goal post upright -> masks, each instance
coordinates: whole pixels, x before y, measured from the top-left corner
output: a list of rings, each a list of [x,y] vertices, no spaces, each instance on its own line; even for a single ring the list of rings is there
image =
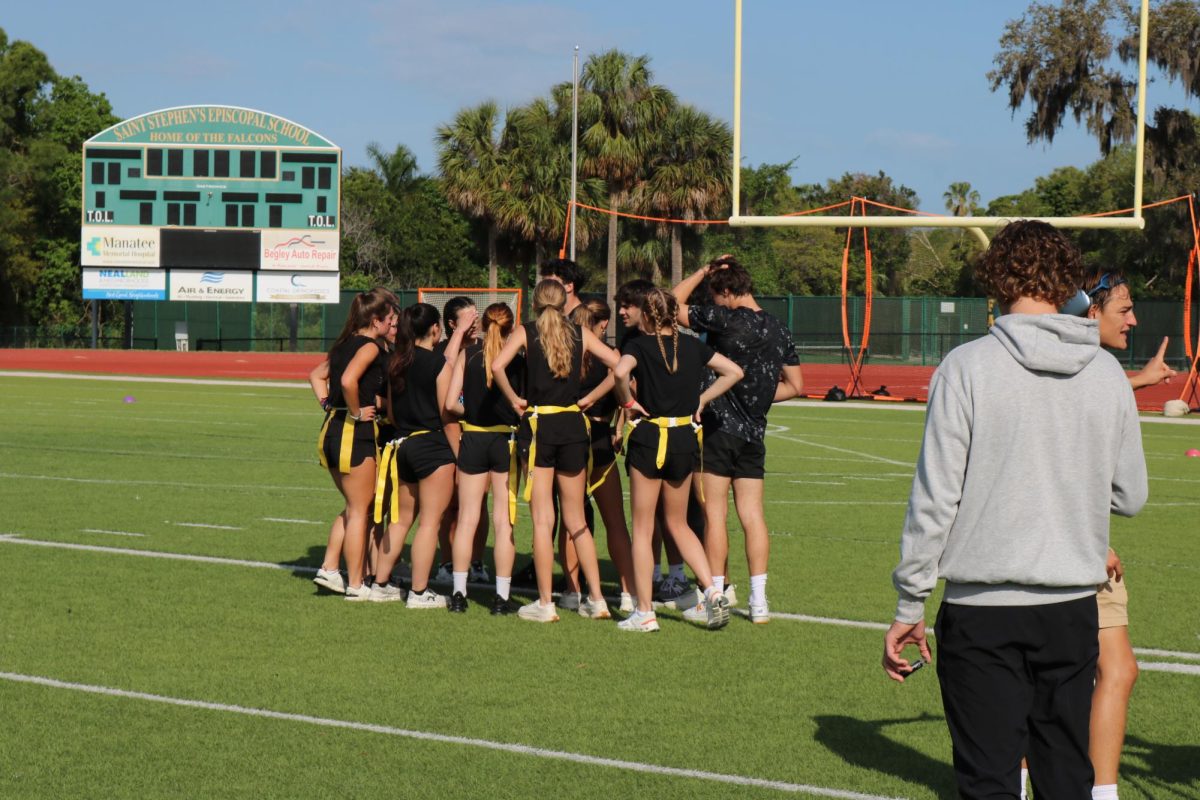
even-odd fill
[[[744,216],[740,214],[740,170],[742,139],[742,72],[743,0],[734,0],[735,12],[734,28],[733,103],[733,130],[731,215],[728,222],[731,227],[853,227],[904,228],[969,228],[984,243],[987,238],[982,229],[998,229],[1017,219],[1039,220],[1058,228],[1091,229],[1141,230],[1146,226],[1143,216],[1143,188],[1145,145],[1145,123],[1149,14],[1149,0],[1141,0],[1140,5],[1134,204],[1131,217],[931,217],[851,216],[847,215],[765,216]]]

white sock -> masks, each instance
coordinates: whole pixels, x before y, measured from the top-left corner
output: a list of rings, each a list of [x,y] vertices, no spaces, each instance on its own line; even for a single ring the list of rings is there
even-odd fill
[[[467,584],[468,572],[465,571],[461,572],[453,571],[452,573],[453,587],[453,592],[463,594],[465,597]]]
[[[719,591],[723,592],[725,585],[725,576],[721,575],[713,575],[713,584],[715,588]]]
[[[652,581],[653,583],[657,583],[661,582],[662,576],[661,565],[657,563],[653,566]]]
[[[686,582],[686,578],[683,564],[671,564],[669,567],[669,577],[677,582],[682,583]]]
[[[511,576],[505,577],[496,576],[496,594],[504,600],[508,600],[510,595],[510,589],[512,580]]]
[[[1021,771],[1020,796],[1020,800],[1027,800],[1028,769],[1023,767]]]
[[[749,602],[753,605],[761,605],[766,603],[766,594],[765,590],[767,579],[767,572],[762,574],[750,576],[750,597]]]
[[[1118,791],[1117,784],[1108,784],[1104,785],[1095,785],[1092,790],[1092,795],[1093,800],[1118,800]]]

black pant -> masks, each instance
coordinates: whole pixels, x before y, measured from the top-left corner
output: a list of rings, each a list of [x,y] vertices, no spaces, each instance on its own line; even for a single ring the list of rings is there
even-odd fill
[[[972,606],[942,603],[936,622],[937,668],[953,749],[953,760],[961,798],[1019,798],[1020,789],[1020,760],[1025,755],[1037,800],[1090,800],[1094,775],[1088,754],[1089,718],[1098,650],[1097,608],[1094,597],[1036,606]]]

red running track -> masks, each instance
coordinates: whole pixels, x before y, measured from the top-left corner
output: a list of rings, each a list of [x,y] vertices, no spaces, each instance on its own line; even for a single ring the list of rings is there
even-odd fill
[[[82,373],[305,381],[310,371],[325,357],[322,353],[191,352],[58,349],[0,349],[0,370],[68,372]],[[892,397],[925,399],[934,366],[868,365],[863,369],[861,386],[868,393],[885,385]],[[845,389],[849,380],[849,368],[840,364],[808,364],[803,367],[807,393],[822,395],[835,384]],[[1166,400],[1178,398],[1182,387],[1183,375],[1171,383],[1147,388],[1136,393],[1141,410],[1160,412]]]

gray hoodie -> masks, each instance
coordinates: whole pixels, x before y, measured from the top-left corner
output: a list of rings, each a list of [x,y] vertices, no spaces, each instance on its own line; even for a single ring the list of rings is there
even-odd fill
[[[901,560],[892,577],[899,596],[896,619],[907,624],[921,620],[925,601],[941,577],[947,580],[945,601],[971,605],[1033,605],[1086,597],[1107,579],[1105,567],[1109,536],[1109,513],[1134,516],[1147,499],[1147,476],[1136,407],[1130,383],[1114,357],[1100,348],[1097,322],[1070,316],[1017,314],[1001,317],[987,336],[954,349],[942,362],[931,381],[925,432],[901,540]]]

